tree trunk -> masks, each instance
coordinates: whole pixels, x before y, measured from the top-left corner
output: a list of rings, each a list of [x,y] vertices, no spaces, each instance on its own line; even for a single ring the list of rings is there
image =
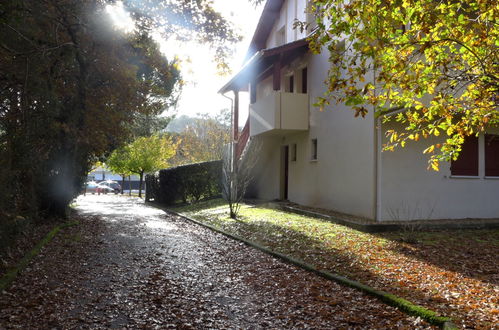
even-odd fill
[[[122,176],[121,193],[123,195],[124,193],[124,188],[125,180],[125,176],[124,174],[120,175]]]
[[[139,198],[143,197],[142,196],[142,191],[143,181],[143,177],[144,171],[141,171],[140,173],[139,188]]]
[[[131,190],[132,190],[131,187],[131,176],[130,175],[128,176],[129,182],[129,196],[131,196],[132,195]]]

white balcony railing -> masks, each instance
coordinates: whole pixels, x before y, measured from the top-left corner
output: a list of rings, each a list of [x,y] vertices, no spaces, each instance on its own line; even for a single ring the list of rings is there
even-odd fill
[[[308,94],[289,93],[278,91],[273,91],[272,93],[258,100],[250,106],[250,136],[254,136],[265,133],[276,133],[286,131],[301,131],[308,130],[309,126],[309,101]]]

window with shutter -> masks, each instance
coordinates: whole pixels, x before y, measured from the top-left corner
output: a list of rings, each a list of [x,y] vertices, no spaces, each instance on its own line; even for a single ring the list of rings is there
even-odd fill
[[[478,167],[479,150],[478,149],[478,138],[475,136],[468,136],[465,140],[462,146],[462,149],[457,160],[451,162],[451,175],[460,176],[478,176],[479,172]]]
[[[485,137],[485,176],[499,176],[499,135],[486,134]]]

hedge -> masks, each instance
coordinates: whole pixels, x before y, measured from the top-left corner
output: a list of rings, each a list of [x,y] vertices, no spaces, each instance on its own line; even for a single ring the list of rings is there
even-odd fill
[[[185,165],[163,170],[146,176],[146,200],[166,205],[171,205],[180,202],[186,202],[203,198],[207,198],[221,195],[222,165],[221,160]]]

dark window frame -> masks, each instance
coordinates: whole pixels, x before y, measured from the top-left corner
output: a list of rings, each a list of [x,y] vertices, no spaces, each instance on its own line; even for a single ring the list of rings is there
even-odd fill
[[[301,92],[304,94],[306,94],[308,91],[308,71],[306,66],[305,68],[303,68],[301,72],[302,74],[302,88]]]
[[[499,135],[495,134],[484,134],[484,140],[485,172],[485,177],[499,177]]]
[[[311,160],[316,161],[314,160],[318,160],[318,140],[317,138],[313,138],[312,140],[311,138]]]
[[[477,136],[473,136],[466,137],[457,160],[452,160],[450,169],[451,171],[451,176],[466,176],[479,177],[479,140]]]
[[[295,162],[297,161],[297,144],[295,143],[294,142],[291,146],[291,154],[290,161]]]

